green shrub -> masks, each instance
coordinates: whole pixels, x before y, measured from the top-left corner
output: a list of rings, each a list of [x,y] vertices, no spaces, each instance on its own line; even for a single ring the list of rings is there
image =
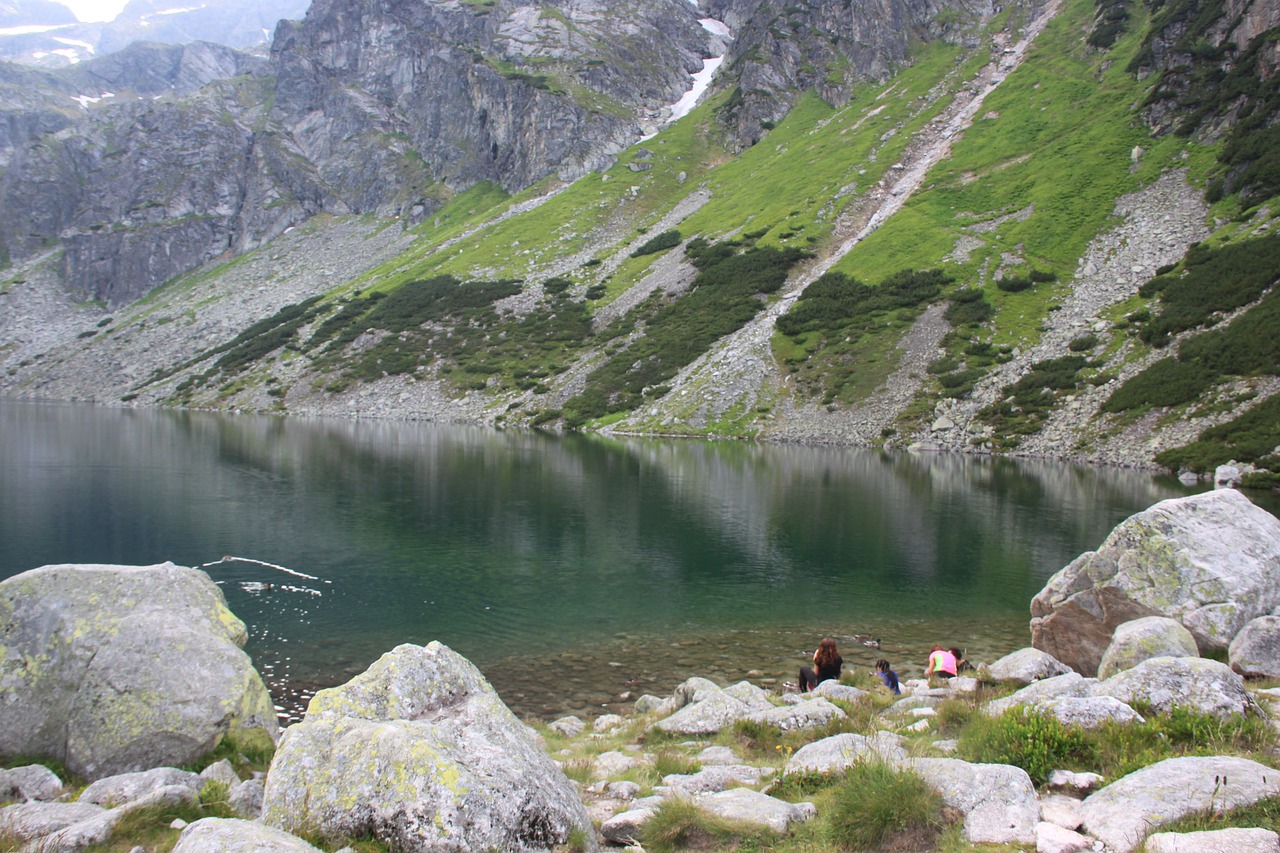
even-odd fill
[[[809,285],[788,312],[777,319],[776,326],[783,334],[794,336],[808,332],[832,333],[852,326],[862,328],[874,313],[918,306],[933,300],[951,279],[938,269],[921,271],[903,270],[884,279],[878,287],[872,287],[839,272],[828,272]]]
[[[641,830],[640,840],[645,848],[660,853],[684,849],[727,849],[742,843],[758,847],[768,845],[777,839],[777,833],[752,825],[747,825],[712,816],[703,811],[691,800],[680,798],[670,798],[665,800]]]
[[[1102,405],[1102,411],[1112,413],[1147,407],[1173,406],[1195,400],[1215,383],[1219,375],[1198,365],[1167,358],[1154,363],[1138,374],[1132,377],[1112,393]]]
[[[1280,264],[1280,237],[1267,236],[1211,249],[1198,243],[1189,249],[1184,260],[1184,274],[1176,277],[1170,273],[1150,279],[1139,291],[1148,297],[1159,294],[1160,311],[1143,324],[1141,335],[1143,340],[1158,347],[1167,345],[1173,334],[1205,325],[1213,315],[1235,310],[1257,300],[1276,280]]]
[[[1268,457],[1276,446],[1280,446],[1280,393],[1267,398],[1236,418],[1203,431],[1196,442],[1159,453],[1155,460],[1160,464],[1175,470],[1184,468],[1199,472],[1205,472],[1232,459],[1242,462],[1256,462]]]
[[[647,241],[631,253],[631,257],[639,257],[668,250],[679,245],[682,240],[682,234],[677,230],[668,230],[657,235]]]
[[[1051,770],[1061,768],[1077,768],[1089,765],[1094,756],[1092,747],[1082,730],[1065,726],[1055,716],[1020,707],[1012,709],[995,719],[976,714],[960,734],[958,754],[963,759],[980,763],[1010,764],[1024,769],[1036,785],[1044,784]]]
[[[861,851],[885,846],[897,837],[911,836],[910,844],[899,849],[932,849],[932,842],[945,826],[943,799],[915,774],[897,770],[882,761],[857,762],[847,773],[842,783],[834,790],[830,807],[829,830],[831,843],[844,850]]]
[[[772,756],[776,751],[781,749],[783,737],[781,729],[776,726],[743,719],[734,722],[731,731],[734,740],[747,751],[758,756]]]
[[[784,284],[789,268],[809,254],[797,249],[753,248],[738,254],[735,248],[695,238],[686,245],[686,253],[699,271],[687,293],[669,302],[658,292],[625,318],[632,326],[643,320],[646,334],[618,352],[587,377],[585,390],[564,403],[565,422],[573,428],[590,419],[634,409],[644,401],[643,389],[665,383],[724,336],[733,333],[750,321],[765,305],[760,296],[776,292]]]
[[[985,323],[994,313],[994,308],[986,299],[982,290],[975,288],[969,288],[956,291],[950,297],[950,303],[944,315],[947,320],[954,326]]]
[[[1012,293],[1021,292],[1029,289],[1034,285],[1030,278],[1020,277],[1005,277],[997,280],[996,285],[999,290]]]
[[[1087,352],[1095,348],[1099,342],[1097,335],[1089,334],[1073,339],[1068,345],[1069,350],[1076,353]]]

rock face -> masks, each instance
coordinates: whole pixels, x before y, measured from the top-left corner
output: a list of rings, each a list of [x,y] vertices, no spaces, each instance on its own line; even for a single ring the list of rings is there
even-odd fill
[[[828,102],[839,105],[847,102],[855,82],[887,78],[892,71],[906,63],[911,39],[939,34],[934,16],[948,3],[913,0],[876,0],[870,3],[797,5],[778,0],[715,0],[709,4],[712,16],[723,20],[738,33],[726,57],[717,88],[737,88],[722,116],[741,145],[752,145],[761,138],[766,127],[784,117],[799,92],[816,91]],[[981,15],[983,3],[970,8]]]
[[[566,841],[576,830],[594,838],[589,818],[576,790],[544,750],[537,736],[514,716],[475,667],[447,647],[435,642],[425,647],[399,645],[346,685],[318,693],[311,701],[305,721],[287,729],[267,776],[262,821],[284,831],[316,830],[327,836],[373,837],[399,850],[462,849],[524,851],[548,850]]]
[[[56,565],[28,571],[0,583],[0,705],[4,710],[4,725],[0,727],[0,754],[49,756],[64,762],[69,769],[89,779],[160,766],[187,764],[214,748],[224,738],[277,738],[277,719],[268,691],[241,647],[246,640],[245,625],[228,610],[222,593],[204,573],[168,563],[154,566]]]
[[[24,261],[63,244],[62,277],[72,293],[117,307],[197,265],[254,248],[316,213],[371,213],[421,219],[455,191],[489,180],[515,192],[555,173],[571,179],[603,165],[642,134],[640,119],[680,99],[711,47],[693,6],[683,0],[641,0],[619,14],[600,2],[421,3],[416,0],[318,0],[301,22],[283,21],[276,29],[269,62],[212,45],[137,48],[94,61],[94,73],[0,68],[0,258]]]
[[[1053,576],[1032,602],[1032,643],[1083,674],[1095,674],[1116,627],[1131,620],[1160,614],[1175,619],[1190,631],[1202,651],[1225,651],[1233,638],[1250,619],[1272,612],[1280,602],[1280,522],[1235,490],[1220,490],[1163,502],[1129,518],[1114,529],[1097,551],[1087,552]]]

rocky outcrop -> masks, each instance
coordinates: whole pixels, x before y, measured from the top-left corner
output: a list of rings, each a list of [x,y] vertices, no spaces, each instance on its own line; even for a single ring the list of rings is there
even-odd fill
[[[1148,833],[1183,816],[1208,811],[1221,812],[1280,794],[1280,775],[1271,768],[1248,759],[1228,757],[1188,757],[1169,759],[1144,768],[1116,781],[1085,799],[1082,806],[1085,831],[1119,853],[1127,853],[1137,847]]]
[[[400,645],[344,686],[319,692],[310,702],[306,719],[286,730],[267,777],[262,818],[266,824],[287,831],[316,831],[331,837],[372,837],[400,850],[453,849],[549,850],[581,831],[592,837],[589,819],[574,787],[547,755],[536,735],[510,712],[476,668],[447,647],[434,642],[425,647]]]
[[[1272,612],[1280,603],[1280,522],[1235,490],[1218,490],[1185,498],[1164,501],[1127,519],[1114,529],[1097,551],[1087,552],[1052,577],[1032,602],[1032,643],[1083,674],[1095,674],[1116,628],[1124,622],[1160,614],[1177,620],[1190,631],[1201,651],[1226,651],[1232,639],[1252,618]]]
[[[713,14],[736,28],[736,37],[723,63],[720,88],[733,92],[721,115],[740,144],[748,146],[760,140],[766,129],[784,117],[800,93],[814,91],[830,104],[844,105],[857,82],[885,79],[908,62],[911,40],[940,36],[941,30],[934,21],[937,13],[950,4],[933,0],[877,0],[871,3],[798,5],[775,0],[717,0],[709,4]],[[966,8],[981,13],[981,6]]]
[[[45,566],[0,582],[0,703],[5,710],[5,724],[0,727],[0,754],[56,757],[78,775],[93,779],[127,771],[189,763],[213,749],[224,739],[274,739],[278,733],[275,711],[264,684],[241,647],[246,639],[245,625],[227,609],[223,595],[204,573],[169,563],[147,567],[80,565]]]

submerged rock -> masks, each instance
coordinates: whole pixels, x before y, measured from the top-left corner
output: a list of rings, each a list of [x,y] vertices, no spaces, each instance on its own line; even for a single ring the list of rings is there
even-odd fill
[[[320,691],[310,702],[305,720],[285,731],[266,781],[262,821],[285,831],[314,830],[331,837],[371,836],[398,850],[500,850],[517,852],[550,850],[579,832],[589,841],[595,837],[586,810],[572,784],[544,750],[538,736],[515,717],[472,663],[436,641],[425,647],[402,645],[381,657],[368,670],[341,687]]]
[[[0,677],[0,704],[6,712],[0,729],[0,755],[43,755],[60,760],[73,772],[91,780],[123,772],[190,763],[214,748],[224,737],[274,739],[279,735],[276,715],[266,687],[241,647],[247,638],[244,624],[228,610],[222,593],[203,572],[167,563],[153,566],[55,565],[24,572],[0,583],[0,659],[8,663]]]

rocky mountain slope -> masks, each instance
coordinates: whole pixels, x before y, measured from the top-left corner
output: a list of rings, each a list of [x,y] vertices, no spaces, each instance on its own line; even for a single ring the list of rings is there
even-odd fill
[[[37,102],[12,121],[0,220],[11,268],[0,288],[0,392],[8,396],[867,444],[1034,454],[1203,470],[1231,458],[1274,468],[1280,363],[1274,351],[1280,265],[1273,220],[1274,0],[1231,7],[1086,3],[863,7],[659,2],[533,7],[452,3],[374,5],[328,0],[277,32],[269,63],[192,93],[88,107],[62,124]],[[661,121],[700,68],[727,51],[698,109],[665,127]]]

